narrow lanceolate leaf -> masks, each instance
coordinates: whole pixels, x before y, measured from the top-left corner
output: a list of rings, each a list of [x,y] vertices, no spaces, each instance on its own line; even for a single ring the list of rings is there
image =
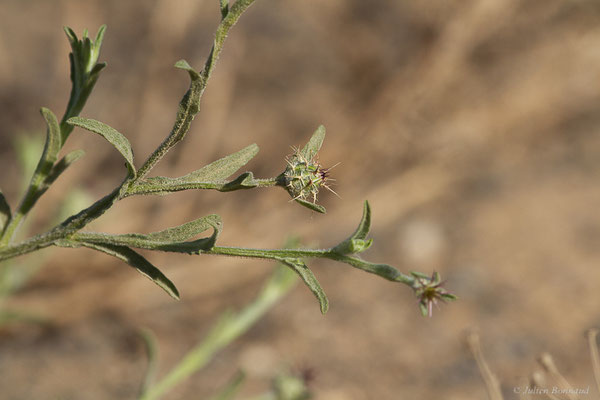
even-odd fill
[[[213,162],[199,169],[179,178],[183,182],[222,182],[249,162],[258,152],[259,148],[255,143],[241,150]]]
[[[411,282],[415,279],[402,273],[395,268],[387,264],[379,264],[366,261],[359,258],[345,255],[340,255],[335,258],[336,261],[342,262],[367,272],[375,274],[383,278],[392,281]]]
[[[369,248],[372,243],[372,239],[367,240],[366,238],[370,230],[371,218],[371,210],[368,201],[365,201],[361,220],[355,232],[348,238],[338,245],[333,248],[333,251],[340,254],[353,254],[362,252]]]
[[[102,136],[118,150],[127,162],[127,166],[129,170],[130,176],[134,177],[136,174],[135,168],[133,162],[133,154],[130,143],[126,137],[110,126],[98,121],[91,119],[79,117],[72,117],[67,122],[71,125],[83,128],[91,132],[96,133]]]
[[[190,86],[184,95],[179,104],[174,124],[169,134],[165,139],[140,168],[139,173],[140,178],[145,177],[150,170],[162,159],[169,150],[185,137],[195,116],[199,112],[200,99],[207,83],[185,60],[179,60],[174,67],[187,71],[191,80]]]
[[[56,242],[56,245],[64,247],[85,247],[105,253],[115,257],[125,262],[159,286],[175,299],[179,300],[179,292],[175,286],[161,271],[142,256],[128,247],[109,244],[90,243],[77,240],[62,240]]]
[[[252,172],[245,172],[233,180],[229,181],[190,182],[182,181],[178,178],[156,177],[148,178],[137,182],[128,189],[124,196],[139,195],[141,194],[146,195],[152,194],[157,195],[163,195],[174,192],[195,189],[210,189],[225,192],[254,188],[258,186],[258,182],[254,178]]]
[[[11,212],[10,207],[5,198],[1,190],[0,191],[0,237],[11,216]]]
[[[78,160],[86,154],[83,150],[76,150],[69,153],[62,158],[53,166],[48,175],[44,181],[44,186],[50,186],[69,166]]]
[[[187,71],[191,80],[190,87],[180,102],[174,125],[168,137],[158,150],[164,146],[165,153],[173,146],[184,138],[188,131],[195,116],[199,111],[200,99],[205,87],[203,80],[199,73],[192,68],[185,60],[179,60],[174,67]]]
[[[158,232],[146,234],[133,233],[129,234],[113,235],[101,233],[85,232],[76,233],[72,237],[74,240],[102,245],[113,245],[181,253],[192,254],[197,254],[201,252],[210,250],[214,245],[218,236],[222,229],[221,217],[213,214],[181,225]],[[187,241],[193,237],[211,228],[213,229],[213,233],[210,237]]]
[[[158,243],[164,243],[181,242],[189,239],[205,231],[210,228],[213,228],[218,235],[222,229],[222,221],[219,215],[212,214],[178,226],[166,229],[162,231],[151,233],[143,236],[149,240]]]
[[[191,67],[187,61],[183,59],[182,59],[178,61],[177,61],[174,66],[179,69],[185,70],[189,73],[192,80],[199,79],[200,77],[199,73]]]
[[[99,29],[96,36],[95,40],[93,44],[92,57],[92,59],[97,60],[99,56],[99,54],[103,40],[106,29],[106,25],[104,23]]]
[[[314,211],[324,214],[326,213],[326,209],[324,206],[320,205],[301,199],[294,199],[294,201],[295,201],[303,206],[308,208]]]
[[[257,187],[258,185],[257,181],[255,180],[252,172],[245,172],[233,180],[225,183],[221,187],[217,189],[222,192],[226,192]]]
[[[316,155],[320,149],[322,145],[323,141],[325,137],[325,127],[321,124],[313,134],[309,141],[300,151],[300,155],[306,160],[312,160]]]
[[[324,314],[328,311],[329,303],[326,295],[315,276],[302,260],[291,258],[282,258],[278,260],[288,266],[296,272],[307,286],[313,293],[319,302],[322,314]]]
[[[57,158],[59,152],[62,146],[60,128],[56,116],[52,112],[52,111],[46,108],[41,108],[41,113],[45,120],[47,125],[47,138],[42,157],[40,161],[41,162],[47,163],[47,165],[41,167],[48,170],[51,165],[53,165]]]
[[[211,189],[218,190],[223,192],[256,187],[257,185],[251,172],[247,172],[232,181],[225,180],[245,165],[258,153],[259,149],[256,144],[253,144],[237,152],[222,158],[184,176],[176,178],[162,177],[153,177],[138,181],[128,189],[127,195],[140,194],[164,194],[183,190],[196,189]]]

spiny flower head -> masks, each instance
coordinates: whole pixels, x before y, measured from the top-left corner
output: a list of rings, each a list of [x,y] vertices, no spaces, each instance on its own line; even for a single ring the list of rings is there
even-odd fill
[[[286,188],[294,200],[309,200],[316,204],[318,191],[323,187],[337,195],[327,184],[333,181],[329,176],[329,171],[335,166],[328,168],[323,168],[315,158],[311,159],[304,157],[298,149],[294,149],[294,154],[286,158],[287,167],[283,174]]]
[[[431,317],[433,312],[433,305],[437,305],[439,300],[446,302],[458,299],[455,295],[449,292],[442,286],[445,282],[441,280],[440,274],[434,271],[431,277],[421,273],[415,272],[411,272],[411,274],[415,279],[413,284],[413,288],[417,297],[419,300],[419,305],[422,315]]]

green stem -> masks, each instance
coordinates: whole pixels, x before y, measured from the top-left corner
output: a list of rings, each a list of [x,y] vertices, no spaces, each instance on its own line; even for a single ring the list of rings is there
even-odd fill
[[[276,260],[284,258],[305,258],[309,257],[316,258],[332,258],[332,254],[328,250],[312,249],[259,249],[234,247],[214,246],[210,250],[202,252],[205,254],[210,254],[248,258],[272,259]]]
[[[39,186],[47,176],[48,171],[40,171],[40,166],[45,160],[41,159],[31,181],[27,191],[20,204],[20,205],[5,228],[0,241],[0,247],[6,246],[11,242],[26,216],[36,202],[39,197],[38,194]]]
[[[181,361],[161,380],[141,396],[139,400],[154,400],[158,398],[195,372],[206,365],[213,358],[214,354],[242,335],[251,327],[291,289],[296,281],[295,274],[281,266],[282,270],[276,270],[272,277],[256,299],[239,313],[227,313],[222,316],[220,321],[214,326],[204,341],[189,351]]]
[[[54,231],[62,231],[65,233],[63,237],[65,237],[81,229],[94,220],[102,215],[115,203],[122,198],[124,191],[125,184],[129,181],[128,177],[124,182],[107,195],[79,213],[68,218],[56,227],[51,230]]]
[[[258,187],[269,187],[276,186],[280,185],[278,178],[265,178],[263,179],[254,179],[252,183],[256,183]]]
[[[44,234],[35,236],[23,242],[13,245],[6,244],[0,247],[0,261],[26,254],[51,245],[58,240],[64,239],[83,228],[88,224],[102,215],[116,202],[130,195],[127,189],[129,181],[127,178],[123,183],[113,190],[112,192],[77,214],[70,217]],[[245,257],[275,259],[283,257],[321,257],[319,250],[307,250],[303,253],[286,253],[282,249],[279,253],[271,251],[271,256],[260,256],[261,252],[270,252],[267,250],[231,248],[229,252],[226,247],[218,247],[219,251],[223,251],[225,255]],[[276,181],[273,177],[269,179],[258,179],[259,186],[264,187],[276,186]],[[243,254],[238,250],[247,250],[247,254]],[[210,254],[218,254],[215,252],[207,252]]]
[[[327,249],[260,249],[231,247],[215,246],[208,250],[201,253],[247,258],[255,258],[277,260],[288,258],[324,258],[348,264],[358,269],[375,274],[385,279],[396,282],[400,282],[412,287],[416,284],[416,280],[413,276],[402,273],[395,268],[386,264],[376,264],[365,261],[356,256],[351,256],[338,253],[333,248]]]
[[[255,0],[237,0],[229,9],[227,13],[222,20],[216,32],[215,39],[211,51],[201,75],[203,76],[205,82],[207,82],[217,62],[223,47],[223,45],[231,27],[237,22],[242,14],[249,6],[253,4]]]
[[[56,157],[64,145],[67,138],[74,127],[66,123],[69,118],[79,115],[85,104],[93,88],[98,77],[97,74],[90,78],[91,69],[86,72],[83,79],[83,84],[75,79],[72,83],[72,88],[67,108],[61,120],[59,127],[60,142],[55,152],[48,152],[49,138],[47,139],[45,148],[41,156],[26,193],[23,198],[18,208],[5,228],[0,238],[0,248],[9,244],[13,239],[24,220],[44,192],[42,185],[47,178],[56,161]],[[75,62],[73,54],[71,54],[71,63]]]
[[[48,233],[32,237],[20,243],[12,245],[8,245],[0,248],[0,262],[12,258],[30,253],[52,245],[55,241],[64,237],[57,233],[48,232]]]
[[[105,212],[119,199],[123,189],[123,183],[111,193],[103,198],[99,200],[86,209],[77,214],[70,217],[46,233],[32,237],[16,245],[10,245],[0,246],[0,262],[4,260],[22,255],[53,245],[58,240],[67,238],[70,235],[81,229],[95,219],[99,217]]]
[[[215,39],[207,60],[198,80],[194,80],[185,96],[197,96],[193,99],[187,99],[186,109],[180,110],[183,114],[185,121],[177,123],[168,137],[161,144],[149,157],[138,171],[137,180],[142,179],[179,140],[182,140],[187,130],[192,119],[199,110],[195,108],[199,103],[221,52],[226,38],[231,28],[239,19],[242,14],[255,0],[238,0],[229,10],[219,25],[215,35]]]
[[[223,182],[205,182],[163,183],[157,183],[150,181],[138,181],[130,185],[122,197],[127,197],[135,195],[146,195],[170,193],[187,190],[216,190],[225,192],[242,189],[248,189],[258,187],[267,187],[282,186],[278,178],[266,178],[262,179],[253,179],[251,182],[252,186],[230,186],[236,184],[236,180]]]

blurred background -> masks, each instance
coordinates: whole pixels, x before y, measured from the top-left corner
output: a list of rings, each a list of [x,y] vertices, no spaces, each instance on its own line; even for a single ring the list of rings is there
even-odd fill
[[[249,332],[220,354],[207,368],[169,394],[166,399],[207,398],[239,367],[250,376],[242,395],[258,394],[281,368],[314,370],[312,386],[316,399],[485,399],[485,388],[464,340],[466,330],[477,329],[490,365],[500,379],[506,399],[516,398],[513,388],[536,368],[536,356],[547,350],[574,387],[591,387],[589,398],[597,398],[583,331],[600,324],[600,185],[600,3],[593,0],[468,0],[464,1],[258,0],[233,28],[190,132],[153,173],[177,177],[255,142],[262,150],[246,167],[260,178],[281,173],[291,146],[303,145],[320,123],[328,128],[320,160],[325,167],[341,162],[332,172],[340,198],[325,192],[320,199],[329,212],[320,216],[291,202],[284,190],[262,189],[229,193],[187,191],[164,197],[127,198],[89,228],[112,233],[155,231],[215,212],[225,220],[220,244],[270,248],[281,246],[288,235],[297,233],[306,244],[322,247],[336,244],[356,228],[365,198],[372,204],[374,246],[363,256],[369,260],[389,263],[404,271],[440,272],[460,301],[434,309],[434,318],[421,318],[412,290],[334,262],[309,262],[332,302],[327,316],[322,316],[311,293],[301,284]],[[89,250],[49,249],[18,261],[25,265],[44,265],[21,289],[3,301],[3,306],[44,318],[47,323],[6,323],[0,327],[0,396],[4,399],[134,399],[147,360],[137,329],[147,326],[158,336],[162,375],[206,332],[223,309],[241,307],[255,295],[274,266],[266,262],[144,253],[175,282],[183,296],[177,303],[123,263]],[[39,108],[45,105],[61,116],[69,95],[68,44],[61,27],[96,32],[101,23],[108,25],[100,60],[109,62],[82,114],[111,125],[130,138],[138,165],[169,132],[180,98],[188,87],[188,76],[172,67],[181,57],[200,70],[210,47],[219,16],[217,0],[144,1],[2,0],[0,8],[0,186],[14,209],[22,193],[22,166],[14,146],[45,136]],[[53,220],[57,203],[75,188],[91,202],[109,192],[125,176],[121,156],[97,135],[75,130],[66,149],[83,148],[87,154],[41,200],[29,227],[34,234]]]

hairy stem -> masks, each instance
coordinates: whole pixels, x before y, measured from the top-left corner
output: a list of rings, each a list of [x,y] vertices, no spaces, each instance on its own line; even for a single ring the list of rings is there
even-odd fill
[[[148,173],[160,160],[178,141],[182,140],[189,127],[191,121],[199,110],[197,106],[200,101],[223,47],[226,38],[231,28],[238,20],[242,14],[255,0],[238,0],[228,11],[218,27],[215,35],[215,39],[204,68],[200,74],[199,79],[193,80],[186,96],[195,98],[184,98],[184,109],[178,110],[183,117],[173,128],[170,134],[150,156],[138,171],[138,180],[144,178]]]
[[[415,277],[404,274],[393,267],[386,264],[376,264],[365,261],[355,256],[351,256],[340,254],[332,248],[328,249],[260,249],[218,246],[213,246],[210,250],[201,252],[204,254],[211,254],[247,258],[254,258],[278,260],[293,258],[324,258],[348,264],[356,268],[367,272],[372,273],[391,281],[404,283],[412,288],[415,284]]]

